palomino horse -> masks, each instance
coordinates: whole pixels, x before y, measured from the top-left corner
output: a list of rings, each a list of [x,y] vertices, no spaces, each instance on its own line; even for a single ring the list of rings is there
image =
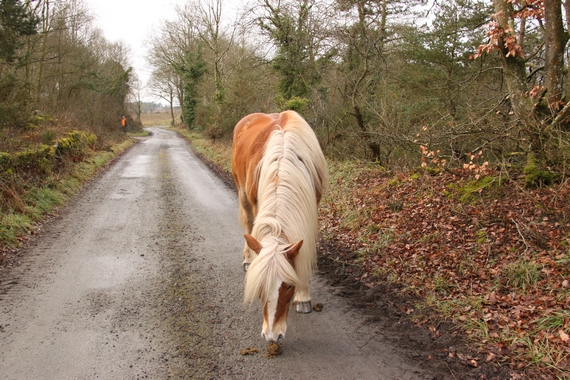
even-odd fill
[[[304,119],[294,111],[287,111],[277,114],[251,114],[239,121],[234,130],[233,139],[232,172],[238,191],[240,207],[240,223],[246,228],[243,266],[246,271],[246,280],[244,298],[247,303],[258,297],[262,300],[264,319],[262,335],[267,341],[281,340],[285,335],[289,305],[293,296],[297,312],[308,313],[312,311],[309,283],[313,269],[316,264],[316,247],[318,231],[317,207],[328,181],[328,171],[326,162],[314,132]]]

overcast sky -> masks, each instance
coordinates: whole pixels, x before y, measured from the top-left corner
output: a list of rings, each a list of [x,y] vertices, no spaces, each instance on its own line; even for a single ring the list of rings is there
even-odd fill
[[[157,1],[147,0],[86,0],[87,5],[94,16],[96,26],[103,30],[105,37],[112,42],[122,42],[129,47],[131,54],[131,63],[142,81],[146,82],[150,74],[150,69],[146,63],[145,58],[146,49],[145,42],[154,30],[158,30],[161,21],[175,19],[175,5],[183,5],[187,0],[161,0]]]
[[[183,6],[188,0],[84,0],[95,18],[95,23],[98,28],[102,29],[106,38],[112,42],[122,41],[131,50],[130,61],[143,84],[148,81],[151,70],[145,59],[147,49],[145,44],[152,32],[156,32],[163,21],[175,19],[175,5]],[[224,14],[234,14],[228,17],[235,18],[236,7],[243,2],[240,0],[223,0]]]

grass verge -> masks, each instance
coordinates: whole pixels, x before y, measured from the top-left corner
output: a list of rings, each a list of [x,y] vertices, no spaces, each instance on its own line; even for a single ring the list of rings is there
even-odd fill
[[[17,187],[23,192],[13,195],[17,200],[19,207],[3,209],[0,218],[0,265],[11,265],[10,253],[30,237],[41,223],[61,206],[102,168],[134,143],[133,139],[128,139],[106,151],[90,151],[83,161],[69,164],[63,172],[53,173],[44,178],[26,181],[23,185]],[[23,182],[22,178],[14,180]]]
[[[196,152],[200,154],[220,168],[229,173],[231,173],[231,143],[227,141],[214,141],[206,139],[201,133],[188,130],[187,128],[181,127],[171,128],[176,131],[189,140]]]

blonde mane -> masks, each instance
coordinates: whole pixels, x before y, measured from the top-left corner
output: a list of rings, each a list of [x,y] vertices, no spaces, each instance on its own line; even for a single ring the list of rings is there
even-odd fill
[[[328,182],[327,166],[320,149],[319,143],[309,125],[296,112],[289,112],[286,124],[271,133],[266,145],[264,155],[257,167],[258,177],[258,211],[251,234],[261,243],[262,250],[252,262],[247,272],[244,298],[247,303],[260,296],[264,302],[269,295],[265,292],[278,279],[293,286],[308,285],[317,260],[316,249],[318,234],[318,200]],[[295,260],[295,269],[288,261],[285,253],[288,247],[302,239],[303,244]]]

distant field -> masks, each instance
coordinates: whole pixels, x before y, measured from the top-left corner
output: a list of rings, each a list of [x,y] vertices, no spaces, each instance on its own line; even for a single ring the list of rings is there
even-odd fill
[[[144,127],[157,126],[169,126],[171,122],[171,117],[169,112],[159,112],[155,113],[143,113],[141,116],[141,120]],[[179,112],[175,114],[175,119],[177,123],[181,120],[179,116],[181,114]]]

